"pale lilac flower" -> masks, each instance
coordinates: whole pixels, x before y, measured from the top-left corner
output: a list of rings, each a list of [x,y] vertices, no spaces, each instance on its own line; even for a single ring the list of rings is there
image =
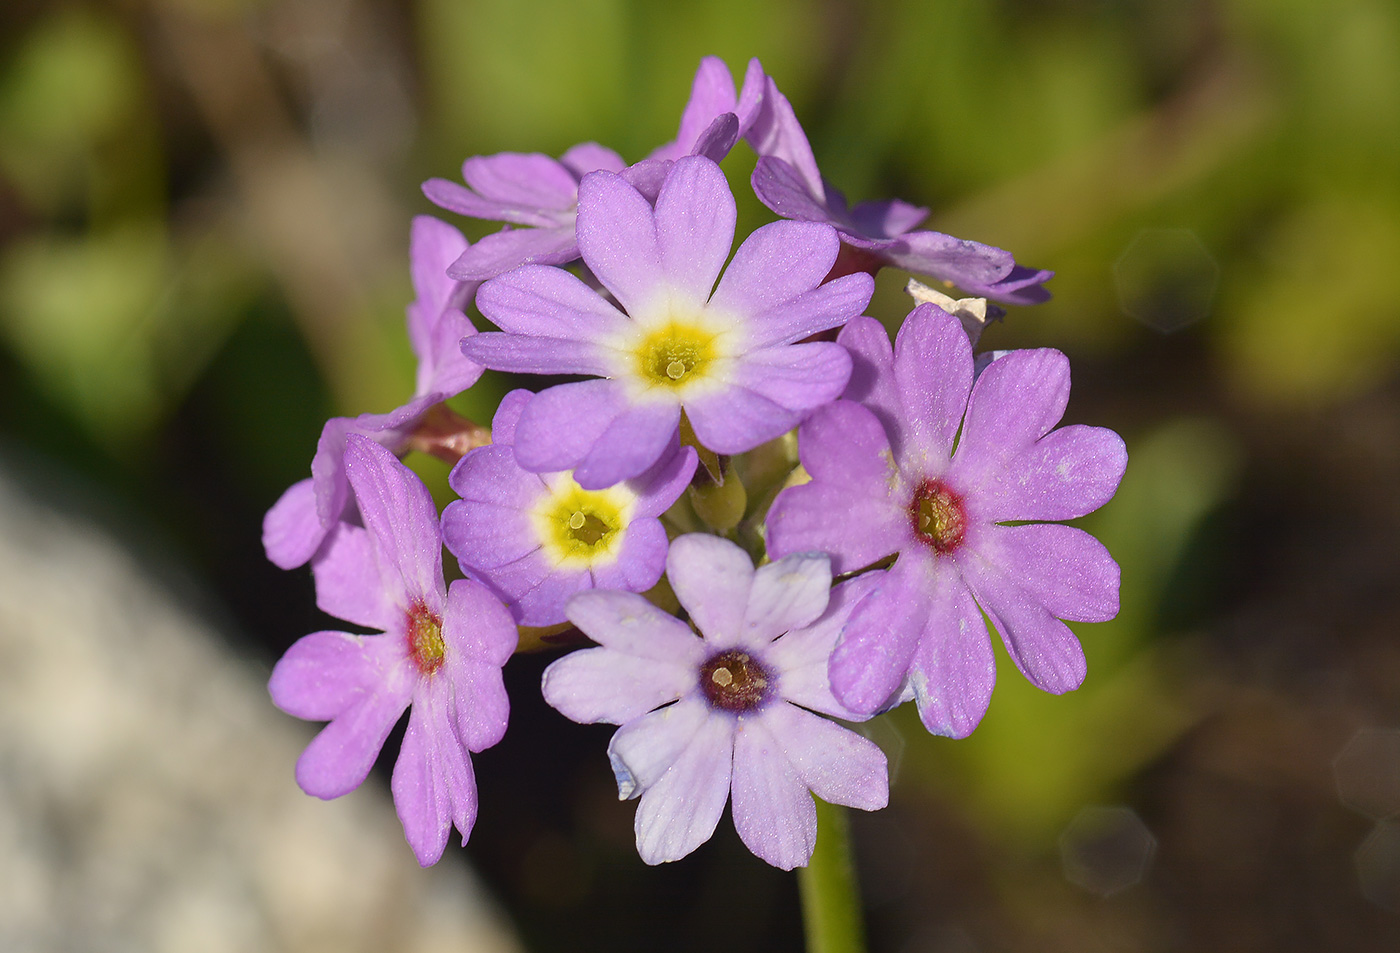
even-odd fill
[[[309,561],[337,525],[348,517],[353,521],[350,490],[342,462],[347,434],[365,434],[397,453],[405,451],[410,437],[436,405],[473,385],[485,369],[462,354],[459,342],[477,332],[465,313],[480,283],[456,281],[446,276],[446,268],[469,244],[456,228],[426,215],[413,219],[410,241],[410,268],[416,299],[407,309],[408,335],[418,363],[414,398],[389,413],[332,418],[324,425],[311,466],[312,476],[291,486],[264,517],[263,542],[269,560],[283,569],[292,569]]]
[[[517,461],[535,472],[572,470],[580,486],[595,490],[646,472],[674,441],[683,410],[700,443],[719,454],[740,453],[789,430],[810,411],[839,395],[849,374],[849,354],[831,342],[795,343],[817,332],[841,325],[865,308],[874,288],[869,274],[850,275],[821,285],[840,248],[834,229],[819,223],[779,222],[760,227],[745,241],[726,270],[737,208],[722,171],[710,159],[691,155],[673,163],[654,206],[622,177],[599,171],[581,183],[578,234],[584,263],[618,302],[620,309],[563,269],[525,266],[482,285],[477,307],[503,331],[480,334],[463,343],[467,355],[491,368],[524,373],[589,375],[604,378],[560,385],[541,392],[524,408],[514,434]]]
[[[1108,429],[1076,425],[1054,430],[1069,397],[1069,369],[1064,355],[1052,349],[1013,351],[988,364],[974,382],[970,344],[958,321],[932,305],[921,305],[903,323],[893,353],[883,327],[869,318],[852,321],[837,339],[852,351],[856,367],[846,397],[809,417],[799,432],[799,455],[812,482],[783,490],[769,512],[767,544],[771,556],[815,550],[831,553],[834,572],[848,573],[897,553],[895,564],[854,611],[830,662],[834,695],[855,711],[873,712],[886,705],[908,680],[925,726],[934,733],[962,738],[974,729],[987,709],[995,677],[992,649],[981,614],[990,618],[1016,665],[1037,687],[1058,694],[1078,687],[1085,675],[1085,658],[1076,637],[1061,620],[1106,621],[1118,612],[1119,568],[1102,545],[1082,530],[1046,521],[1078,518],[1100,507],[1114,494],[1127,464],[1123,440]]]
[[[467,575],[485,582],[512,610],[519,625],[544,626],[565,622],[565,603],[577,592],[592,588],[645,591],[660,581],[669,541],[659,518],[688,486],[698,461],[694,448],[677,446],[642,476],[601,490],[583,490],[568,472],[530,473],[515,463],[513,443],[516,420],[532,393],[518,389],[505,397],[492,423],[493,445],[470,451],[453,469],[448,482],[461,499],[448,504],[443,514],[443,538]]]
[[[760,858],[785,870],[808,863],[815,843],[816,819],[812,793],[829,802],[867,810],[883,808],[889,799],[886,757],[872,742],[814,713],[860,721],[835,700],[827,683],[826,660],[851,607],[877,580],[871,575],[831,589],[830,563],[822,554],[797,554],[756,569],[742,549],[718,537],[696,534],[674,540],[667,561],[667,576],[698,632],[635,594],[597,590],[579,594],[568,604],[568,618],[601,646],[571,653],[546,669],[542,688],[547,702],[576,722],[619,724],[608,751],[622,799],[640,797],[635,822],[638,851],[645,863],[654,864],[683,858],[711,836],[732,790],[734,824],[743,842]]]
[[[525,263],[552,265],[569,263],[580,257],[575,232],[579,180],[586,174],[601,169],[620,173],[626,165],[614,151],[591,142],[574,146],[557,160],[539,153],[502,153],[468,158],[461,167],[466,186],[438,177],[423,183],[423,193],[436,205],[465,216],[509,223],[507,229],[484,237],[450,264],[449,275],[460,280],[489,279]]]
[[[367,437],[350,435],[345,452],[345,466],[365,527],[340,524],[315,568],[318,606],[328,613],[384,633],[372,636],[325,630],[303,637],[289,649],[273,670],[268,689],[276,706],[297,717],[328,722],[297,761],[296,780],[306,793],[330,800],[362,784],[391,730],[409,705],[412,709],[391,782],[394,801],[409,843],[422,866],[438,861],[454,824],[465,842],[476,817],[477,797],[469,753],[493,746],[504,734],[509,708],[500,670],[516,646],[517,631],[507,609],[480,583],[463,580],[444,586],[436,509],[426,487],[390,453]]]
[[[822,178],[808,140],[790,104],[769,77],[766,82],[760,108],[745,137],[760,156],[750,182],[756,194],[765,205],[783,218],[829,223],[837,229],[844,244],[854,250],[849,268],[874,269],[887,264],[917,273],[931,275],[977,296],[1009,304],[1035,304],[1050,298],[1043,285],[1054,273],[1016,265],[1011,254],[1001,249],[930,230],[914,230],[929,215],[929,210],[897,200],[861,203],[848,209],[845,196]]]

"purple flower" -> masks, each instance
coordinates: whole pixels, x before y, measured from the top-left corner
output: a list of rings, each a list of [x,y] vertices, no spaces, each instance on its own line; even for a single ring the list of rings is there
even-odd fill
[[[697,466],[695,449],[677,447],[642,476],[601,490],[583,490],[568,472],[530,473],[517,466],[512,445],[516,421],[532,394],[521,389],[506,395],[492,424],[494,445],[470,451],[453,470],[448,482],[461,499],[448,504],[443,515],[443,534],[448,549],[457,557],[465,574],[484,581],[510,606],[519,624],[544,627],[565,621],[565,604],[575,593],[593,587],[641,592],[655,586],[663,573],[668,541],[659,517],[682,494]]]
[[[390,785],[408,842],[422,866],[439,860],[454,823],[466,842],[477,812],[476,791],[469,753],[493,746],[504,734],[509,709],[500,670],[516,646],[517,633],[509,612],[479,582],[459,581],[444,587],[436,510],[425,486],[388,451],[364,436],[350,435],[345,452],[346,469],[365,527],[339,526],[315,569],[318,605],[328,613],[384,633],[365,636],[333,631],[314,632],[295,643],[275,666],[268,686],[275,705],[296,717],[330,722],[305,749],[296,766],[297,783],[309,794],[328,799],[347,793],[362,784],[392,728],[408,706],[413,707]]]
[[[677,538],[667,558],[668,579],[699,633],[635,594],[596,590],[575,596],[568,605],[568,618],[601,646],[576,652],[553,663],[545,672],[542,689],[548,703],[576,722],[619,724],[608,750],[622,799],[640,796],[635,825],[639,854],[650,865],[685,857],[711,836],[732,790],[734,823],[743,842],[760,858],[785,870],[808,863],[815,843],[816,821],[812,793],[832,803],[868,810],[883,808],[888,800],[887,760],[875,744],[812,712],[859,720],[830,694],[825,662],[852,605],[877,581],[872,575],[832,589],[828,558],[819,554],[797,554],[756,569],[741,548],[716,537],[696,534]]]
[[[1001,249],[929,230],[914,230],[929,214],[928,210],[897,200],[861,203],[849,209],[844,196],[821,177],[809,143],[790,104],[768,77],[759,110],[745,137],[760,156],[750,183],[763,204],[784,218],[829,223],[837,229],[844,244],[855,250],[848,268],[866,270],[887,264],[947,281],[976,296],[1010,304],[1035,304],[1051,297],[1042,286],[1054,273],[1017,266],[1011,254]]]
[[[808,412],[841,394],[851,366],[845,349],[830,342],[795,343],[817,332],[841,325],[865,308],[874,287],[870,275],[858,274],[821,284],[840,247],[833,229],[818,223],[780,222],[760,227],[742,244],[715,288],[732,244],[737,207],[721,170],[707,157],[689,156],[676,161],[667,175],[654,208],[631,184],[613,173],[595,172],[581,182],[578,233],[584,263],[620,304],[620,310],[567,271],[528,265],[484,284],[477,305],[502,331],[478,335],[463,343],[467,355],[493,369],[528,373],[589,375],[604,378],[560,385],[541,392],[524,408],[514,434],[517,460],[524,469],[538,472],[572,470],[580,486],[595,490],[641,474],[655,464],[674,440],[683,410],[701,444],[721,455],[743,452],[794,427]]]
[[[708,56],[703,58],[693,81],[691,95],[682,115],[676,139],[654,150],[649,159],[674,160],[688,154],[704,155],[717,162],[722,160],[738,139],[745,135],[756,117],[766,83],[766,77],[758,60],[750,59],[741,93],[737,94],[727,65],[718,57]],[[727,113],[735,116],[735,123],[716,125]]]
[[[396,453],[406,451],[411,436],[438,404],[473,385],[484,369],[461,354],[460,341],[477,333],[463,311],[471,302],[479,283],[450,280],[445,270],[469,245],[457,229],[432,217],[418,216],[413,219],[410,244],[410,270],[417,299],[407,307],[408,334],[418,362],[415,396],[408,403],[388,413],[332,418],[324,425],[311,466],[312,476],[291,486],[264,517],[263,542],[269,560],[283,569],[292,569],[309,561],[336,526],[350,514],[351,495],[343,460],[347,434],[365,434]]]
[[[847,397],[814,414],[799,430],[799,454],[812,482],[782,491],[768,514],[768,550],[775,558],[801,550],[830,552],[835,573],[849,573],[896,553],[898,558],[880,584],[854,609],[829,666],[835,696],[855,711],[876,712],[899,691],[907,675],[925,727],[935,733],[961,738],[972,731],[986,711],[994,681],[993,654],[981,613],[990,618],[1016,665],[1038,687],[1058,694],[1078,687],[1085,674],[1085,658],[1076,637],[1061,620],[1106,621],[1118,613],[1119,568],[1102,545],[1080,529],[1040,521],[1073,519],[1097,509],[1114,494],[1127,463],[1123,440],[1108,429],[1075,425],[1054,430],[1069,397],[1069,369],[1064,355],[1052,349],[1014,351],[990,363],[974,381],[970,344],[957,320],[930,305],[921,305],[904,321],[893,352],[882,326],[867,318],[851,322],[838,340],[852,350],[855,367]]]
[[[620,173],[626,165],[617,153],[595,143],[584,143],[573,147],[557,160],[539,153],[506,153],[468,158],[461,167],[465,186],[438,177],[423,183],[423,192],[435,205],[468,217],[510,223],[506,229],[483,238],[460,255],[448,268],[452,277],[467,280],[489,279],[525,263],[552,265],[568,263],[580,257],[575,232],[579,180],[586,174],[601,169]]]

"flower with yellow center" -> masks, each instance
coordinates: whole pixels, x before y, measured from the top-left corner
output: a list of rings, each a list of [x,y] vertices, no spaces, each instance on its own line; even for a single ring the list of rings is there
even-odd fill
[[[482,580],[499,594],[523,626],[550,626],[565,621],[564,605],[576,592],[595,587],[641,592],[655,585],[662,573],[668,545],[666,534],[658,518],[683,493],[697,465],[695,449],[673,444],[668,455],[642,475],[601,490],[583,489],[569,472],[531,473],[517,465],[513,445],[516,423],[533,395],[521,389],[506,396],[493,422],[494,445],[470,451],[454,469],[448,481],[461,498],[448,505],[443,514],[443,539],[467,575]]]
[[[683,411],[701,445],[718,454],[742,453],[793,428],[812,410],[840,396],[852,371],[848,352],[830,342],[802,342],[813,334],[842,325],[864,309],[874,288],[870,275],[856,273],[825,282],[841,244],[830,225],[808,222],[774,222],[755,231],[730,258],[737,208],[722,172],[712,160],[697,154],[674,162],[653,204],[621,175],[597,171],[580,181],[577,237],[583,261],[617,305],[562,269],[528,265],[484,283],[475,302],[502,331],[477,334],[463,344],[464,354],[493,369],[526,373],[576,374],[599,378],[560,385],[541,392],[524,410],[513,438],[517,462],[532,473],[571,470],[580,487],[597,490],[640,476],[664,457],[676,440]]]

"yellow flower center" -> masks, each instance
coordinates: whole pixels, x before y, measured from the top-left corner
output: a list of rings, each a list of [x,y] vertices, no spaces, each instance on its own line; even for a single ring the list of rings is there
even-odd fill
[[[647,333],[635,351],[639,376],[648,386],[662,386],[676,390],[705,377],[707,367],[719,356],[715,345],[717,334],[697,324],[672,318],[669,322]]]
[[[435,672],[442,664],[445,652],[445,646],[441,629],[441,620],[424,605],[418,603],[408,610],[407,633],[410,653],[421,672],[426,675]]]
[[[631,492],[620,485],[600,490],[584,490],[569,475],[562,475],[551,491],[540,500],[532,514],[537,536],[548,558],[557,565],[567,568],[588,568],[617,558],[630,519],[635,498]]]

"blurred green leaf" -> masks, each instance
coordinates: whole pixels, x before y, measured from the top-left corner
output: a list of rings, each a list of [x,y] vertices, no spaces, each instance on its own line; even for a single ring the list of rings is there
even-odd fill
[[[84,161],[98,142],[117,133],[131,119],[140,96],[141,72],[138,56],[121,28],[89,11],[76,9],[57,13],[40,22],[23,41],[0,84],[0,170],[10,177],[31,202],[42,207],[52,206],[86,171]]]

